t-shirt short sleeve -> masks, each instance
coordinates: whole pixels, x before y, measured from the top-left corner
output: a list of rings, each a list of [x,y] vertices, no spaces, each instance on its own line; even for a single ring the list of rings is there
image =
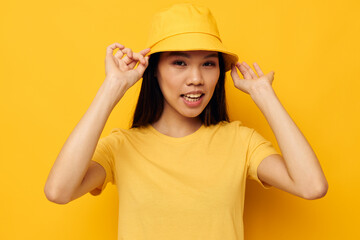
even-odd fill
[[[273,146],[271,142],[267,140],[257,132],[253,129],[249,129],[251,130],[250,134],[249,145],[248,144],[247,164],[248,170],[247,177],[256,181],[265,189],[269,189],[273,186],[265,184],[258,178],[257,172],[257,169],[263,159],[270,155],[275,154],[279,154]]]
[[[92,160],[100,164],[105,169],[106,175],[104,182],[102,186],[101,190],[95,189],[89,193],[95,196],[100,194],[104,190],[108,182],[115,184],[114,169],[114,156],[111,145],[111,136],[106,136],[108,137],[101,138],[98,142],[97,146],[93,155]]]

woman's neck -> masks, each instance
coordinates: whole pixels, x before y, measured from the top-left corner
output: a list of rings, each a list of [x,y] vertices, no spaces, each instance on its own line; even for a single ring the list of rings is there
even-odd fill
[[[156,130],[165,135],[172,137],[177,137],[177,138],[186,136],[191,134],[198,130],[201,127],[202,123],[199,117],[190,118],[181,116],[182,117],[176,116],[172,116],[168,114],[162,114],[162,115],[159,120],[154,123],[152,123],[152,125]]]

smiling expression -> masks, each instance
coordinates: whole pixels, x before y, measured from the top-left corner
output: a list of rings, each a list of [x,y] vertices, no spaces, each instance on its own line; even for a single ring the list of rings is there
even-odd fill
[[[184,51],[182,52],[165,52],[161,53],[156,74],[160,88],[164,97],[164,107],[163,114],[174,114],[178,117],[197,117],[204,109],[210,101],[219,78],[220,73],[218,53],[213,51]]]

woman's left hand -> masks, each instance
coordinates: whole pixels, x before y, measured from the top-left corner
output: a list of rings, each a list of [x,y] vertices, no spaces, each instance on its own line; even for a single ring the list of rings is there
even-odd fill
[[[258,64],[256,63],[253,64],[258,76],[256,74],[246,62],[241,62],[243,63],[236,62],[236,66],[232,66],[231,74],[235,87],[242,91],[251,95],[255,91],[260,88],[272,88],[272,83],[274,79],[274,71],[270,71],[268,74],[264,75]],[[236,69],[237,68],[238,68],[243,76],[245,78],[243,79],[240,78]]]

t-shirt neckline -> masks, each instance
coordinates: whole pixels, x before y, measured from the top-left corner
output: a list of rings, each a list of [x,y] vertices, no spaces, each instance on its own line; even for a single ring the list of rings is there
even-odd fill
[[[196,140],[202,134],[204,129],[205,129],[205,125],[203,124],[194,132],[190,134],[183,137],[172,137],[164,134],[155,129],[150,123],[149,126],[148,126],[151,132],[163,140],[167,142],[186,142]]]

